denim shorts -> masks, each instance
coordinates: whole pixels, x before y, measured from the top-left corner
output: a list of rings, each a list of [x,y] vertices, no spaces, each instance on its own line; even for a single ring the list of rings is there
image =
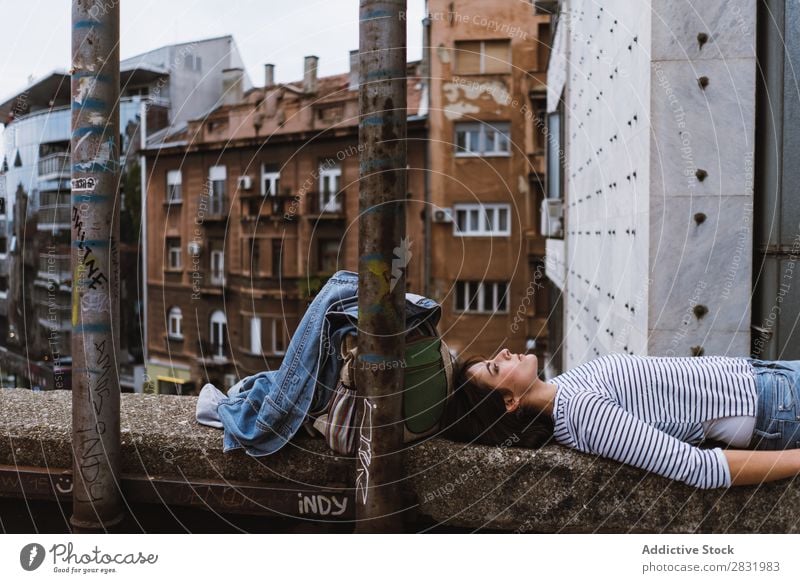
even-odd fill
[[[757,414],[754,432],[749,449],[774,450],[800,448],[800,360],[767,361],[767,360],[749,359],[754,369],[758,393]]]

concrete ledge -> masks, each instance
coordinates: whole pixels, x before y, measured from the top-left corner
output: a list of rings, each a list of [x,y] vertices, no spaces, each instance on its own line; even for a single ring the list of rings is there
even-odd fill
[[[800,532],[800,490],[793,480],[727,490],[699,490],[611,461],[590,456],[554,444],[538,451],[509,447],[474,446],[434,439],[407,449],[405,461],[407,480],[403,485],[406,494],[418,503],[416,511],[434,523],[460,528],[531,532],[644,532],[789,533]],[[123,450],[123,473],[144,476],[165,476],[174,480],[201,479],[234,482],[286,484],[287,488],[353,487],[355,460],[332,454],[321,439],[299,436],[275,455],[253,459],[241,451],[222,454],[222,432],[195,423],[196,398],[123,394],[121,426]],[[63,469],[72,467],[70,442],[71,392],[59,391],[39,393],[17,389],[0,390],[0,465]]]

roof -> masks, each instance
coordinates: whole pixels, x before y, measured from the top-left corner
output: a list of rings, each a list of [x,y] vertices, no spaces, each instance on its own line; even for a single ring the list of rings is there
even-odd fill
[[[187,124],[166,128],[148,136],[147,148],[152,150],[187,145],[189,141],[187,133],[191,126],[212,117],[225,119],[236,110],[257,108],[263,99],[278,90],[284,89],[295,99],[304,102],[301,107],[318,107],[322,105],[358,101],[358,89],[350,89],[350,72],[317,78],[316,92],[307,96],[302,87],[303,81],[295,81],[288,83],[279,83],[272,87],[256,87],[243,92],[242,100],[238,103],[215,106],[192,120]],[[424,103],[423,88],[415,73],[420,61],[407,62],[408,81],[407,92],[407,107],[409,121],[423,119],[426,113],[420,109]],[[198,144],[215,142],[195,138],[191,139]],[[287,129],[276,134],[292,134],[298,130]],[[312,128],[305,128],[301,131],[306,131]]]
[[[12,113],[16,112],[17,116],[34,111],[70,105],[70,74],[66,69],[58,68],[31,82],[22,89],[0,101],[0,123],[10,123],[13,119]],[[157,51],[172,47],[223,40],[233,40],[233,35],[224,35],[215,37],[166,45],[120,60],[120,80],[121,86],[145,84],[170,74],[169,69],[141,61],[144,57]]]

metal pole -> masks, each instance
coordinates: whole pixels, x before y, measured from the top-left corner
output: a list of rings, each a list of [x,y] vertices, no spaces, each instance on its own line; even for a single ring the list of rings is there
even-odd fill
[[[72,70],[71,74],[72,120],[71,154],[72,160],[71,207],[72,327],[73,386],[72,391],[73,511],[70,521],[75,532],[103,531],[125,518],[120,488],[120,392],[118,372],[119,332],[119,108],[119,3],[99,0],[72,0]]]
[[[360,147],[359,282],[359,306],[358,362],[356,368],[356,383],[360,390],[359,439],[356,484],[356,530],[360,532],[396,532],[401,530],[399,483],[402,473],[403,426],[402,421],[403,358],[405,345],[405,296],[406,132],[406,1],[360,0],[359,137]]]

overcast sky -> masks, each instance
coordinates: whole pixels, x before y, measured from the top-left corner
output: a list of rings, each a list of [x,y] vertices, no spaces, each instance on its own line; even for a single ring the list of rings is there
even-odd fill
[[[303,74],[303,56],[313,54],[319,57],[319,76],[346,72],[349,67],[349,50],[358,48],[358,0],[121,0],[121,59],[165,45],[230,34],[234,37],[252,81],[256,86],[263,85],[263,64],[270,62],[276,64],[275,81],[284,82],[301,79]],[[30,77],[38,78],[57,68],[68,69],[70,65],[70,34],[71,2],[67,0],[0,0],[0,18],[3,28],[0,38],[0,100],[25,88]],[[424,0],[408,0],[408,58],[413,61],[421,57],[421,20],[424,14]]]

